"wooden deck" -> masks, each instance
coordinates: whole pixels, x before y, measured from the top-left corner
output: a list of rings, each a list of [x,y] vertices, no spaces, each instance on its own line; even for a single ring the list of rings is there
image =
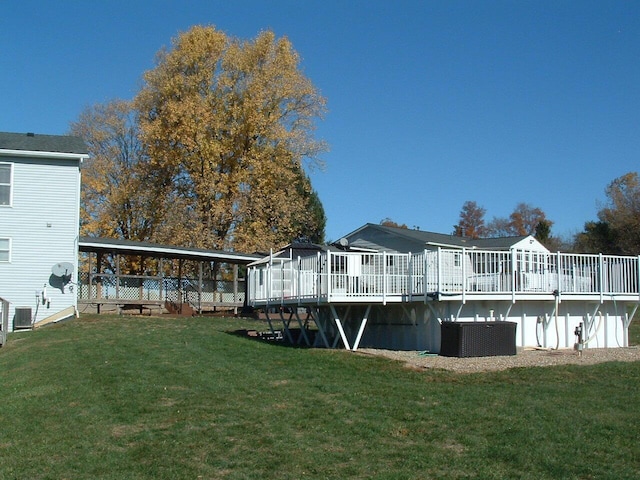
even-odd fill
[[[101,274],[85,274],[80,276],[78,295],[78,309],[85,312],[89,308],[95,308],[96,313],[102,313],[106,311],[117,311],[117,313],[136,312],[140,314],[156,312],[160,313],[164,312],[178,314],[199,314],[221,310],[230,310],[235,312],[244,305],[244,281],[240,279],[233,281],[205,281],[201,282],[197,279],[136,275]]]

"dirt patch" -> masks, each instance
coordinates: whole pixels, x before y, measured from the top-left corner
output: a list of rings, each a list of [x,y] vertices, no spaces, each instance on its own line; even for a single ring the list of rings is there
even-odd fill
[[[511,356],[473,357],[466,358],[444,357],[423,352],[373,349],[357,349],[360,354],[381,356],[403,362],[409,367],[421,369],[441,369],[464,373],[468,373],[505,370],[510,368],[575,364],[580,365],[587,365],[605,362],[621,361],[626,362],[640,361],[640,348],[636,346],[625,348],[598,348],[584,350],[581,354],[572,349],[549,350],[545,349],[518,349],[517,355]]]

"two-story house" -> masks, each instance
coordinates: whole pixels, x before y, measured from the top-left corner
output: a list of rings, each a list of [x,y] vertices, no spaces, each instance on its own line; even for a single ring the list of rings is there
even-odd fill
[[[80,165],[88,156],[86,144],[79,137],[0,132],[0,297],[8,301],[9,329],[25,328],[54,319],[58,320],[73,315],[76,311],[76,289],[78,258],[80,190]]]

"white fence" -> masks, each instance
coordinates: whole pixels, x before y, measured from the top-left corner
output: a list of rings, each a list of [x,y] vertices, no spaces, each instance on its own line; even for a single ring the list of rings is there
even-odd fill
[[[414,297],[450,295],[533,295],[538,294],[609,295],[639,295],[639,257],[534,252],[525,250],[493,251],[439,248],[414,254],[385,253],[319,252],[314,256],[285,259],[274,258],[265,263],[250,267],[248,274],[248,302],[253,305],[277,302],[341,301],[358,300],[384,301],[391,299],[410,301]]]

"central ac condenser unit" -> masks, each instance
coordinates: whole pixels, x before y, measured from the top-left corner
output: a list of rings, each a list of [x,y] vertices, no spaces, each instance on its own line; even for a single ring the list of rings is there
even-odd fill
[[[31,307],[16,307],[14,317],[14,330],[21,329],[27,329],[32,327],[32,311]]]

